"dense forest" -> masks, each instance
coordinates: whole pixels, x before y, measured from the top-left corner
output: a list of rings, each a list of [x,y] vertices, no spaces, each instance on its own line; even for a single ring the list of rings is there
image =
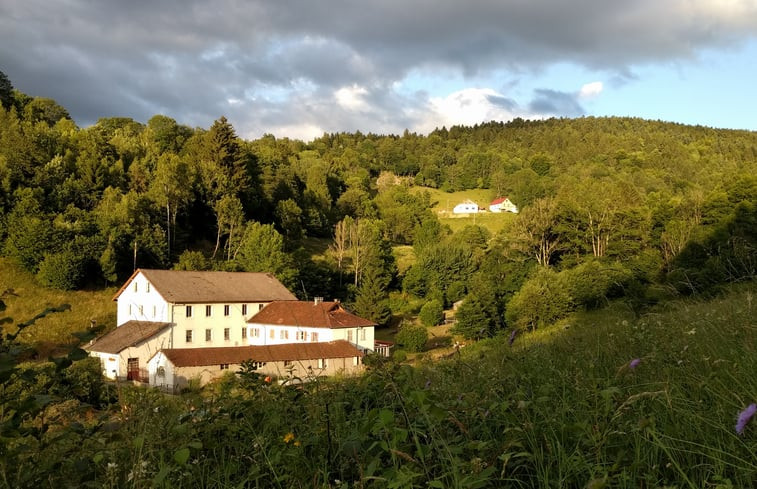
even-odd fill
[[[722,283],[753,277],[757,266],[757,133],[625,118],[591,118],[496,122],[467,127],[440,128],[425,136],[405,131],[401,136],[354,133],[325,134],[309,143],[268,135],[250,142],[239,137],[228,120],[220,116],[209,129],[191,128],[161,114],[144,123],[121,117],[103,118],[91,127],[79,128],[55,100],[21,94],[0,72],[0,251],[51,288],[72,289],[118,284],[138,268],[216,269],[272,272],[298,295],[342,298],[362,314],[385,324],[403,305],[388,294],[430,302],[435,310],[462,299],[457,330],[466,337],[492,336],[496,331],[539,327],[577,309],[598,307],[611,297],[624,297],[636,311],[668,294],[708,292]],[[453,234],[432,210],[429,188],[451,191],[488,188],[492,198],[506,194],[522,211],[495,235],[483,226],[470,225]],[[412,265],[399,272],[392,250],[397,245],[412,245]],[[322,245],[316,260],[312,248]]]

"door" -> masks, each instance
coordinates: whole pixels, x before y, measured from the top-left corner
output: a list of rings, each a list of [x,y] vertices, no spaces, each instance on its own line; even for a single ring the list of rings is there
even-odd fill
[[[127,380],[140,380],[139,358],[128,358],[127,363]]]

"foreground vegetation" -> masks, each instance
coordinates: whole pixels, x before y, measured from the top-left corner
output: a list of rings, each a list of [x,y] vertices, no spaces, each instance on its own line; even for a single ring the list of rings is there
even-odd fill
[[[444,361],[420,360],[416,368],[372,358],[370,370],[362,378],[312,382],[298,387],[271,385],[253,374],[227,378],[204,391],[191,391],[177,397],[126,385],[94,387],[94,377],[83,382],[85,368],[57,384],[64,400],[51,398],[42,410],[19,425],[22,438],[8,439],[9,412],[4,410],[0,484],[6,487],[508,487],[634,487],[753,487],[757,478],[757,419],[747,423],[741,435],[735,429],[737,414],[757,400],[757,337],[755,287],[751,282],[708,302],[682,300],[659,306],[637,318],[622,302],[598,312],[581,313],[553,326],[515,337],[510,346],[507,336],[490,339],[465,347]],[[32,396],[42,378],[20,391]],[[4,384],[4,394],[23,380]],[[55,377],[53,369],[47,369],[48,380]]]

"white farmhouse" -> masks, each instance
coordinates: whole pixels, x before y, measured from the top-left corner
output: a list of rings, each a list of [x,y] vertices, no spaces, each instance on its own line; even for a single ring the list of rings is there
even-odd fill
[[[478,205],[478,204],[470,200],[467,200],[463,202],[456,205],[453,209],[453,214],[466,214],[477,213],[481,210]]]
[[[159,350],[165,348],[185,348],[239,346],[248,344],[246,320],[272,301],[296,301],[296,297],[271,274],[204,271],[183,271],[139,269],[130,277],[112,299],[117,302],[117,328],[87,347],[91,354],[102,359],[104,375],[109,378],[127,378],[131,380],[143,380],[146,376],[146,361]]]
[[[508,197],[501,197],[492,201],[489,206],[489,210],[494,213],[509,212],[514,213],[518,213],[518,209],[516,205],[510,201]]]

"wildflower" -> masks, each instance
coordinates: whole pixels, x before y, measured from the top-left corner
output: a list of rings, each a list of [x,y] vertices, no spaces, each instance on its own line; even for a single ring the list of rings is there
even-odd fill
[[[289,432],[283,437],[283,441],[288,444],[290,442],[295,439],[295,435],[291,432]]]
[[[517,335],[518,331],[517,329],[513,329],[509,337],[509,338],[508,342],[511,347]]]
[[[628,365],[630,369],[634,369],[641,363],[641,359],[640,358],[636,358],[632,360],[631,360]]]
[[[301,442],[298,440],[296,440],[293,445],[296,447],[297,447],[301,446]]]
[[[270,376],[266,376],[264,379],[265,382],[267,383],[271,383],[272,379]]]
[[[746,426],[749,422],[754,416],[757,412],[757,404],[751,403],[747,408],[740,412],[737,421],[735,428],[736,432],[740,435],[744,432]]]

